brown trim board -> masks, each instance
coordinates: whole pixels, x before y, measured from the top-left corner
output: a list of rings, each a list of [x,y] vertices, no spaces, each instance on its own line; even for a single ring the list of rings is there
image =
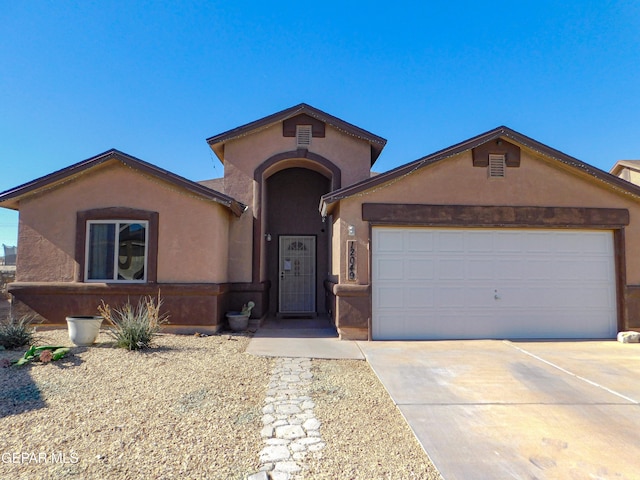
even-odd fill
[[[571,207],[540,207],[494,206],[446,205],[403,204],[363,203],[362,208],[362,219],[375,224],[402,225],[449,226],[504,227],[594,228],[609,229],[621,228],[629,224],[629,213],[628,209]]]
[[[617,321],[618,331],[622,331],[627,329],[629,325],[629,316],[627,310],[626,281],[626,253],[625,232],[624,228],[614,229],[614,257],[616,276],[616,285]]]

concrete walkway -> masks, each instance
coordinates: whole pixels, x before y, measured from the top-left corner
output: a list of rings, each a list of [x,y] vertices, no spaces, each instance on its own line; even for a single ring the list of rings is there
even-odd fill
[[[267,319],[254,335],[246,351],[247,353],[260,356],[299,358],[337,359],[352,359],[365,360],[364,356],[356,342],[340,341],[335,329],[326,317],[311,319],[283,319],[271,318]]]

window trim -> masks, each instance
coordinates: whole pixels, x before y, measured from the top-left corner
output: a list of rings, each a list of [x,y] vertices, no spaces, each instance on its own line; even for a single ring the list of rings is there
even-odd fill
[[[125,207],[109,207],[111,208],[95,209],[77,212],[75,260],[77,265],[75,277],[75,281],[79,282],[94,283],[141,284],[152,284],[157,283],[159,216],[158,212],[134,209]],[[147,236],[145,273],[146,281],[102,280],[87,280],[87,260],[88,222],[95,222],[101,220],[109,222],[124,221],[132,223],[147,222]]]
[[[146,283],[148,256],[148,248],[149,242],[148,238],[149,224],[148,220],[114,219],[102,219],[98,220],[87,220],[86,225],[86,235],[85,240],[86,244],[85,251],[85,265],[84,278],[87,283]],[[142,279],[121,279],[117,278],[119,273],[119,252],[120,236],[122,225],[128,225],[134,224],[143,225],[145,229],[144,248],[144,275]],[[89,263],[88,258],[90,254],[89,244],[90,242],[90,230],[92,225],[116,225],[114,243],[113,262],[113,274],[115,278],[108,279],[106,278],[89,278]]]

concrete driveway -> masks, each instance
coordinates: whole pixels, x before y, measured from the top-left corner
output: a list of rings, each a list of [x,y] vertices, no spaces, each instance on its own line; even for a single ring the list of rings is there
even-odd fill
[[[475,341],[388,342],[358,342],[366,357],[445,480],[496,479],[639,479],[640,473],[640,345],[604,341],[542,342],[481,340]]]

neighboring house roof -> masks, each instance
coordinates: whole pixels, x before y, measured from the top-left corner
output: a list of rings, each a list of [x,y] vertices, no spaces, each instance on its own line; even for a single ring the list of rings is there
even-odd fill
[[[610,171],[611,174],[618,176],[624,168],[627,168],[636,171],[640,172],[640,160],[620,160],[614,165]]]
[[[224,178],[214,178],[216,179],[211,179],[199,181],[197,183],[206,187],[214,190],[218,192],[223,193],[225,192],[224,183]]]
[[[420,169],[477,147],[487,142],[500,138],[509,139],[539,153],[590,175],[626,193],[640,197],[640,187],[588,164],[504,126],[501,126],[467,140],[381,174],[329,193],[321,197],[320,210],[324,217],[331,205],[341,200],[374,188],[388,182],[395,181]]]
[[[231,210],[235,215],[239,216],[246,210],[246,206],[230,197],[149,163],[114,149],[111,149],[103,153],[14,188],[0,193],[0,206],[11,209],[19,210],[19,203],[22,198],[54,185],[64,183],[73,177],[81,174],[97,166],[110,161],[119,161],[125,165],[165,181],[199,196],[223,205]]]
[[[304,103],[297,105],[244,125],[211,137],[207,139],[207,142],[222,162],[224,162],[224,144],[229,141],[266,128],[283,121],[301,114],[305,114],[332,126],[334,128],[348,135],[359,138],[369,143],[371,147],[371,165],[375,162],[386,144],[387,140],[311,106]]]

